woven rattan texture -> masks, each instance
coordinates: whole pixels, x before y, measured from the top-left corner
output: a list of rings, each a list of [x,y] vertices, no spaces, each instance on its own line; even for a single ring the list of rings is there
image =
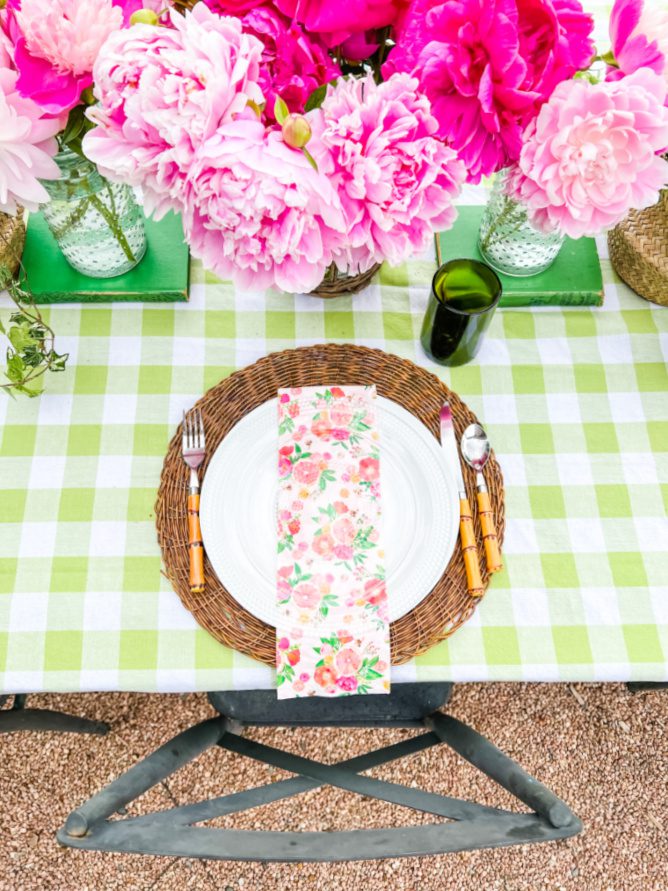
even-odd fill
[[[310,293],[314,296],[325,298],[332,298],[355,293],[367,286],[380,268],[381,264],[376,264],[367,271],[353,275],[340,272],[333,263],[320,285]]]
[[[230,429],[253,408],[276,396],[279,387],[356,384],[363,385],[375,383],[379,394],[400,403],[422,421],[435,436],[439,437],[439,412],[444,399],[450,400],[458,438],[468,424],[478,421],[468,407],[434,375],[405,360],[378,350],[356,346],[330,344],[289,350],[271,355],[221,381],[198,401],[206,428],[207,462]],[[169,445],[163,468],[156,506],[157,531],[167,575],[184,604],[202,627],[224,644],[271,665],[275,660],[275,629],[245,611],[219,581],[207,559],[205,563],[206,593],[194,596],[189,588],[187,501],[188,472],[181,456],[181,431],[180,427]],[[461,550],[458,545],[450,562],[434,589],[417,607],[391,625],[392,663],[404,663],[454,632],[472,614],[476,603],[468,594]],[[504,522],[503,479],[493,453],[485,471],[501,544],[503,540]],[[474,515],[484,582],[489,582],[484,569],[484,552],[476,505],[474,473],[465,467],[464,475]]]
[[[647,300],[668,307],[668,190],[664,190],[658,203],[644,211],[631,211],[628,217],[608,234],[608,243],[611,262],[617,273],[634,291]]]

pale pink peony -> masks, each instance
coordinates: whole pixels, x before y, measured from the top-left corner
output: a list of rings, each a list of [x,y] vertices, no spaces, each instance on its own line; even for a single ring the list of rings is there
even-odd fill
[[[84,151],[103,173],[114,181],[142,187],[146,210],[160,217],[169,209],[181,209],[185,196],[185,183],[198,148],[224,124],[244,115],[255,116],[248,107],[249,100],[259,104],[264,100],[258,82],[262,44],[250,35],[244,34],[239,19],[219,17],[200,2],[185,16],[171,12],[171,28],[137,25],[112,35],[103,48],[94,67],[95,94],[100,102],[87,113],[98,126],[85,135]]]
[[[79,102],[82,91],[91,85],[93,65],[102,45],[110,34],[126,24],[132,11],[141,5],[135,0],[9,0],[8,6],[10,35],[15,45],[14,56],[16,66],[20,73],[18,87],[22,95],[30,97],[49,113],[55,115],[67,111]]]
[[[583,79],[560,84],[528,130],[516,173],[509,178],[508,191],[525,204],[532,222],[543,230],[557,230],[574,238],[597,235],[619,223],[632,208],[641,209],[657,202],[660,190],[668,181],[668,163],[657,155],[668,143],[668,110],[664,107],[666,85],[662,78],[649,69],[640,69],[623,80],[593,84]]]
[[[327,48],[317,35],[308,35],[297,22],[292,22],[278,12],[264,5],[248,12],[242,19],[244,31],[258,38],[264,46],[259,80],[266,102],[266,114],[270,121],[274,120],[273,110],[276,97],[280,96],[292,112],[303,112],[307,99],[316,88],[341,75],[340,69],[329,56]]]
[[[52,158],[57,150],[57,143],[54,137],[61,127],[62,122],[57,119],[43,117],[44,111],[31,100],[20,96],[17,90],[17,72],[6,68],[0,70],[0,178],[0,212],[16,214],[17,205],[21,205],[32,211],[36,211],[41,203],[48,201],[49,197],[39,179],[59,179],[59,170]]]
[[[427,248],[435,230],[449,229],[457,215],[453,203],[465,175],[464,166],[450,149],[434,136],[438,124],[430,111],[428,100],[417,92],[417,80],[405,74],[397,74],[381,85],[376,85],[372,77],[345,80],[330,88],[322,107],[308,114],[314,137],[309,147],[323,172],[338,191],[347,225],[347,241],[335,257],[338,267],[363,271],[385,259],[394,265]]]
[[[579,0],[416,0],[410,8],[384,70],[386,76],[396,71],[409,71],[419,78],[421,88],[431,101],[433,113],[439,122],[439,135],[454,148],[466,164],[469,180],[474,182],[518,159],[522,144],[522,131],[557,85],[590,63],[594,50],[590,37],[593,27],[593,18],[585,14]]]
[[[634,72],[641,67],[649,67],[668,81],[668,4],[663,0],[615,0],[610,20],[610,34],[615,66],[608,69],[607,78],[613,80],[619,79]]]
[[[232,278],[242,289],[275,287],[290,292],[309,291],[319,284],[332,260],[334,248],[338,248],[345,227],[337,195],[328,179],[313,169],[303,154],[286,146],[279,131],[266,131],[258,120],[239,120],[222,127],[198,152],[189,177],[185,226],[192,253],[223,278]],[[309,485],[314,483],[320,472],[316,460],[302,460],[296,464],[293,473],[296,481]]]

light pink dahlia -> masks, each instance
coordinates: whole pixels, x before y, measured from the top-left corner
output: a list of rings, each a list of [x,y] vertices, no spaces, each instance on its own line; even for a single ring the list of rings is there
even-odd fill
[[[327,178],[313,169],[302,153],[285,146],[279,131],[266,131],[260,121],[239,119],[223,126],[199,150],[190,172],[184,223],[192,254],[223,278],[232,278],[239,287],[260,289],[275,287],[288,292],[309,291],[320,283],[342,238],[344,223],[337,195]]]
[[[244,115],[255,115],[248,107],[249,100],[260,105],[264,98],[258,84],[262,45],[254,36],[243,34],[240,20],[213,14],[202,2],[185,16],[171,12],[171,28],[137,25],[112,35],[105,44],[94,66],[95,94],[100,103],[87,112],[97,126],[84,137],[84,152],[113,181],[143,187],[146,210],[160,217],[169,209],[179,209],[185,198],[185,181],[198,148],[224,124]]]
[[[0,212],[14,214],[19,204],[35,212],[41,203],[48,201],[50,197],[38,179],[59,179],[59,170],[52,158],[58,149],[55,134],[59,131],[62,122],[52,118],[45,119],[43,110],[31,100],[21,96],[16,89],[18,74],[10,69],[0,69],[0,179]]]
[[[308,114],[314,136],[309,148],[323,172],[339,194],[346,222],[346,243],[334,257],[340,267],[363,271],[385,259],[395,265],[427,247],[435,231],[449,228],[457,217],[453,202],[465,177],[465,167],[452,150],[435,137],[438,126],[426,98],[417,92],[418,81],[406,74],[396,74],[378,86],[372,78],[342,80],[329,90],[322,107]]]
[[[91,85],[93,65],[101,47],[109,35],[127,23],[130,12],[138,6],[137,0],[8,0],[10,35],[15,43],[15,64],[20,74],[18,85],[22,95],[30,97],[51,114],[59,114],[70,109],[78,103],[82,91]]]
[[[668,110],[664,107],[666,85],[662,78],[649,69],[641,69],[623,80],[594,84],[582,79],[561,83],[528,129],[517,172],[509,178],[508,191],[525,204],[532,222],[545,231],[557,230],[574,238],[596,235],[618,224],[631,209],[642,209],[657,202],[660,189],[668,182],[668,163],[657,155],[668,143]]]
[[[594,19],[584,13],[579,0],[415,0],[403,21],[396,43],[383,70],[386,76],[396,71],[407,71],[418,77],[422,91],[426,93],[439,124],[439,135],[451,145],[465,162],[472,183],[519,158],[523,130],[560,81],[571,78],[576,71],[589,65],[594,51],[591,39]]]
[[[276,97],[280,95],[292,112],[302,112],[309,96],[315,89],[340,75],[340,69],[330,57],[327,48],[316,35],[308,35],[297,22],[292,22],[280,13],[266,6],[262,6],[248,12],[242,19],[243,29],[259,39],[264,46],[259,80],[266,102],[266,115],[273,121],[273,110]]]
[[[663,0],[616,0],[611,14],[610,25],[610,34],[615,66],[608,69],[607,78],[615,80],[632,73],[641,67],[647,67],[662,75],[668,83],[668,4]]]

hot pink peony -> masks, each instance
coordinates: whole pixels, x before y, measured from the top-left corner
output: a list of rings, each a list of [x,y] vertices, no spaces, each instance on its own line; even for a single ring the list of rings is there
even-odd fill
[[[276,4],[282,12],[302,23],[308,32],[323,34],[329,45],[333,46],[342,42],[352,34],[364,32],[394,24],[407,5],[408,0],[276,0]]]
[[[594,49],[590,37],[593,27],[593,18],[584,13],[579,0],[416,0],[409,10],[384,70],[386,76],[396,71],[409,71],[419,78],[420,86],[432,103],[432,110],[439,123],[439,135],[451,145],[466,164],[470,181],[474,182],[519,158],[523,130],[560,81],[571,78],[576,71],[589,65]]]
[[[0,10],[0,68],[13,68],[14,46],[12,41],[9,36],[9,29],[8,14],[6,10]]]
[[[185,226],[192,253],[223,278],[231,278],[242,288],[264,288],[272,286],[291,292],[309,291],[319,284],[332,260],[334,248],[339,246],[344,225],[338,198],[327,178],[313,169],[303,154],[286,146],[279,131],[267,132],[260,121],[238,120],[221,128],[199,149],[189,177]],[[319,467],[314,460],[301,460],[294,467],[294,477],[299,482],[312,485],[319,473]]]
[[[15,44],[15,64],[20,73],[18,84],[21,94],[30,97],[51,114],[59,114],[72,108],[79,101],[82,91],[91,85],[93,65],[101,47],[109,35],[126,24],[132,11],[141,5],[135,0],[8,0],[9,32]]]
[[[200,2],[185,16],[171,12],[172,28],[137,25],[112,35],[103,48],[94,67],[95,93],[100,103],[89,111],[89,116],[97,125],[84,139],[85,154],[112,180],[143,187],[146,209],[159,217],[170,209],[181,209],[185,194],[185,182],[198,147],[214,134],[219,126],[243,115],[255,116],[248,107],[249,100],[259,104],[264,100],[258,83],[262,44],[250,35],[244,34],[239,20],[216,15]]]
[[[0,212],[14,214],[19,204],[31,210],[37,210],[40,203],[47,202],[50,198],[38,179],[59,179],[59,170],[52,158],[58,149],[55,134],[59,131],[62,122],[56,119],[44,119],[43,110],[29,99],[21,97],[16,88],[18,73],[6,68],[0,70],[0,157]]]
[[[668,83],[668,5],[662,4],[660,0],[616,0],[611,14],[610,25],[610,34],[615,66],[608,69],[607,79],[616,80],[634,72],[641,67],[648,67],[664,77]]]
[[[340,75],[341,71],[329,56],[326,46],[314,35],[307,35],[299,24],[291,21],[273,9],[263,6],[248,12],[242,19],[244,31],[258,38],[264,46],[259,80],[266,102],[266,114],[272,121],[275,98],[279,95],[293,112],[302,112],[309,96],[315,89]]]
[[[622,81],[592,84],[585,80],[574,80],[559,85],[528,130],[517,173],[510,177],[509,192],[526,204],[532,222],[544,230],[556,229],[574,238],[599,234],[620,222],[632,208],[641,209],[656,203],[660,190],[668,181],[668,163],[655,154],[668,144],[668,110],[663,106],[667,86],[660,76],[647,69],[640,69]]]
[[[464,166],[450,149],[434,136],[438,124],[430,111],[428,100],[417,92],[417,80],[405,74],[397,74],[379,86],[371,77],[341,81],[329,91],[321,108],[309,114],[314,136],[309,146],[320,167],[339,194],[347,226],[347,241],[335,258],[339,267],[365,270],[386,258],[391,264],[398,264],[412,254],[426,249],[435,230],[449,228],[457,215],[452,203],[465,176]]]

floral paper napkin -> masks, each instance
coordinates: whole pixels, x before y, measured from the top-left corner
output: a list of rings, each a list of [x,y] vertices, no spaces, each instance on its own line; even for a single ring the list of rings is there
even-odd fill
[[[333,696],[390,692],[389,624],[382,541],[379,436],[376,423],[376,387],[337,386],[279,390],[278,581],[277,673],[278,697]]]

